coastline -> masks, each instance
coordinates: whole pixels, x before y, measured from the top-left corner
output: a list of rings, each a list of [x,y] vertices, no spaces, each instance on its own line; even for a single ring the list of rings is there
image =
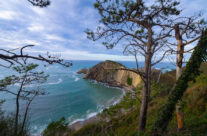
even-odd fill
[[[100,120],[104,120],[99,115],[100,114],[102,113],[104,109],[109,109],[111,105],[112,106],[117,104],[120,103],[124,96],[125,96],[126,92],[130,91],[130,92],[134,90],[136,88],[133,86],[137,86],[141,81],[139,76],[137,76],[137,74],[126,72],[121,71],[121,73],[114,72],[113,70],[107,70],[107,68],[125,68],[125,66],[119,63],[113,61],[107,60],[103,62],[101,62],[90,68],[89,69],[83,68],[76,72],[79,74],[83,74],[83,79],[85,79],[92,82],[97,83],[110,88],[117,88],[121,90],[122,90],[123,93],[121,97],[117,99],[113,102],[113,101],[101,109],[97,113],[90,117],[86,117],[86,119],[78,119],[69,124],[69,126],[68,126],[72,131],[76,131],[80,129],[84,126],[88,124],[95,124],[99,122]],[[126,82],[130,79],[131,83]],[[110,119],[104,119],[105,120],[107,121]]]
[[[108,109],[110,106],[118,104],[123,98],[125,95],[127,91],[132,91],[134,90],[130,87],[121,85],[116,82],[117,83],[110,84],[112,83],[107,83],[99,82],[95,80],[91,80],[91,81],[96,82],[105,86],[112,88],[116,88],[120,89],[123,93],[123,94],[119,99],[115,101],[111,104],[106,107],[105,107],[98,112],[94,113],[92,116],[88,115],[90,116],[85,119],[78,119],[70,123],[68,127],[69,128],[73,131],[77,131],[83,127],[88,124],[95,124],[99,122],[101,118],[98,116],[97,115],[101,113],[103,113],[101,112],[105,109]]]

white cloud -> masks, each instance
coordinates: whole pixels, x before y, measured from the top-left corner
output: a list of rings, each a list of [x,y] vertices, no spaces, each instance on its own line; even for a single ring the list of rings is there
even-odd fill
[[[41,45],[42,44],[38,42],[33,40],[25,40],[21,42],[27,45],[29,44],[37,46]]]
[[[49,52],[51,55],[60,56],[65,59],[68,60],[106,60],[123,61],[134,61],[134,57],[132,56],[117,55],[105,54],[101,54],[91,53],[87,51],[83,51],[75,50],[66,49],[63,51],[56,52],[53,50],[54,51],[49,51]],[[25,50],[26,52],[40,54],[38,53],[45,54],[46,54],[46,51],[35,50],[35,48],[31,49],[33,50],[27,49]]]
[[[0,11],[0,19],[11,20],[13,20],[16,15],[17,17],[17,14],[15,12],[11,11]]]
[[[33,8],[30,9],[32,9],[34,13],[38,14],[40,16],[46,16],[46,13],[44,8],[31,7]]]
[[[40,24],[36,23],[32,23],[28,28],[29,31],[36,32],[44,31],[44,26]]]
[[[129,56],[122,56],[122,46],[118,46],[113,50],[106,50],[104,46],[99,44],[101,42],[93,42],[87,39],[84,30],[87,28],[93,29],[97,26],[98,22],[99,16],[97,16],[98,12],[93,8],[93,0],[84,1],[82,0],[53,0],[50,6],[46,8],[40,8],[32,6],[27,0],[20,1],[18,0],[0,0],[0,19],[4,20],[5,23],[0,23],[0,47],[4,47],[13,48],[22,46],[28,44],[33,44],[38,46],[31,49],[30,48],[30,52],[35,51],[38,53],[43,53],[48,51],[55,53],[61,53],[63,58],[70,59],[81,59],[100,60],[104,59],[121,60],[134,60],[134,58]],[[206,10],[205,6],[207,4],[206,0],[182,0],[181,3],[184,8],[185,14],[191,16],[195,12],[202,10]],[[203,16],[207,17],[206,14]]]
[[[46,34],[46,36],[45,34],[46,39],[51,40],[63,41],[67,40],[57,35]]]

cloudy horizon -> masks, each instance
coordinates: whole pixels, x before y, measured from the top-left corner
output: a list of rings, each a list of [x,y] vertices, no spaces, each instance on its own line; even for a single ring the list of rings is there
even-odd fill
[[[0,48],[14,49],[25,45],[32,44],[36,46],[26,51],[34,54],[50,52],[54,54],[60,54],[64,59],[71,60],[107,60],[105,59],[115,60],[134,61],[134,56],[124,56],[122,52],[124,48],[120,45],[111,50],[107,50],[100,42],[93,42],[86,38],[86,34],[84,32],[87,28],[94,29],[98,24],[99,18],[98,13],[93,7],[94,0],[51,0],[51,5],[45,8],[41,8],[32,6],[27,0],[1,0],[0,3]],[[181,6],[184,10],[184,14],[188,15],[191,14],[198,13],[200,10],[204,13],[203,17],[207,17],[205,6],[207,5],[207,0],[199,0],[195,1],[191,0],[181,0]]]

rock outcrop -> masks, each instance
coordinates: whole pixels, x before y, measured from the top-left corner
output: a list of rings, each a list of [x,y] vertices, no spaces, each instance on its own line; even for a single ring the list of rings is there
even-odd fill
[[[110,86],[114,86],[119,87],[126,86],[130,87],[135,88],[141,83],[141,79],[139,75],[133,72],[124,70],[113,70],[115,69],[126,68],[125,66],[119,63],[112,61],[106,60],[108,61],[102,62],[89,69],[88,71],[83,78],[86,79],[92,79],[101,82],[108,83]]]
[[[87,74],[88,70],[89,69],[84,68],[80,70],[76,73],[79,74]]]

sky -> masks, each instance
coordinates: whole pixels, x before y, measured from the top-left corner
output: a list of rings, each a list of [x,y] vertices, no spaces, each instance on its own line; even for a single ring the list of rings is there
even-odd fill
[[[86,34],[83,32],[88,28],[95,29],[98,24],[99,18],[98,12],[94,9],[93,4],[96,0],[51,0],[51,5],[45,8],[41,8],[32,6],[27,0],[0,0],[0,48],[14,49],[25,45],[32,44],[36,46],[26,51],[33,54],[45,54],[47,51],[55,55],[61,55],[62,58],[70,60],[104,60],[108,59],[113,60],[134,61],[134,56],[126,56],[122,54],[123,49],[122,45],[116,46],[113,50],[108,50],[99,42],[94,42],[86,38]],[[181,0],[181,6],[183,9],[183,15],[193,15],[201,11],[203,12],[203,17],[207,18],[207,0]],[[146,0],[150,2],[154,0]]]

